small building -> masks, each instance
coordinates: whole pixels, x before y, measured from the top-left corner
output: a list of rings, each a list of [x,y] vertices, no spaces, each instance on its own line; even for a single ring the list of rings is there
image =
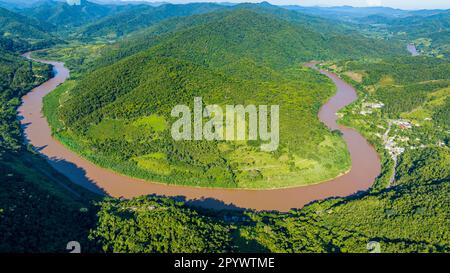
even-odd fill
[[[392,123],[400,127],[400,129],[410,129],[412,128],[412,124],[408,121],[404,120],[393,120]]]

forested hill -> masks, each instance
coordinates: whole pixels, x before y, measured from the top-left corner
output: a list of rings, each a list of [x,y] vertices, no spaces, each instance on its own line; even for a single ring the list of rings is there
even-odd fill
[[[298,11],[304,13],[322,17],[330,19],[331,18],[340,20],[351,21],[356,21],[360,18],[373,15],[382,15],[391,18],[405,16],[409,13],[408,11],[385,7],[355,7],[347,6],[325,7],[307,7],[292,5],[283,7],[287,9]]]
[[[275,14],[271,9],[242,7],[184,18],[193,22],[160,29],[164,34],[147,48],[143,47],[131,56],[117,52],[117,58],[80,78],[69,92],[68,99],[59,107],[53,107],[58,113],[54,120],[62,121],[60,135],[74,137],[74,142],[80,139],[87,139],[78,151],[84,155],[95,149],[97,158],[90,158],[95,162],[133,176],[166,182],[227,187],[257,187],[268,180],[272,188],[290,183],[311,183],[314,179],[325,180],[346,171],[348,161],[347,152],[341,139],[329,132],[317,118],[318,107],[333,93],[333,85],[311,71],[302,69],[302,63],[314,59],[349,59],[367,56],[376,57],[406,53],[404,47],[340,31],[332,32],[333,26],[320,24],[327,32],[321,32],[322,28],[305,25]],[[307,170],[312,175],[304,175],[300,169],[291,171],[286,163],[272,159],[270,155],[255,154],[257,144],[228,147],[226,153],[222,153],[218,144],[214,142],[181,144],[173,142],[166,125],[173,121],[169,111],[177,104],[191,104],[195,96],[202,96],[206,102],[229,104],[277,104],[283,107],[280,118],[283,123],[280,146],[285,147],[286,158],[301,157],[318,166]],[[119,137],[121,133],[133,131],[135,126],[141,126],[139,120],[162,125],[153,132],[161,136],[141,136]],[[241,154],[266,157],[260,160],[271,166],[262,168],[258,162],[251,163],[257,171],[250,169]],[[328,139],[333,144],[317,151],[317,146]],[[150,143],[139,141],[138,137],[149,137],[156,140]],[[125,127],[119,130],[109,130],[110,126],[116,128]]]
[[[80,30],[78,34],[78,38],[89,39],[103,37],[115,38],[139,30],[152,26],[166,19],[173,18],[178,19],[187,24],[194,21],[190,18],[186,19],[182,17],[198,14],[202,14],[216,11],[237,10],[242,9],[253,10],[256,12],[264,14],[271,14],[288,21],[300,23],[304,26],[310,26],[314,28],[320,27],[322,32],[332,31],[333,32],[344,30],[342,23],[332,24],[328,21],[319,17],[307,15],[277,7],[265,2],[258,4],[240,4],[232,6],[227,6],[211,3],[196,3],[181,5],[166,4],[158,7],[146,6],[140,6],[139,9],[135,9],[110,16],[88,25]],[[167,25],[167,19],[162,25]]]
[[[226,55],[241,56],[262,59],[268,64],[283,64],[314,59],[347,58],[358,58],[366,54],[375,57],[406,54],[404,44],[368,39],[354,32],[344,24],[328,21],[318,17],[310,16],[268,5],[241,4],[231,10],[214,12],[186,17],[177,17],[165,20],[148,28],[135,33],[106,50],[103,58],[99,61],[98,65],[113,63],[119,59],[139,52],[160,43],[161,50],[176,47],[184,47],[183,51],[202,50],[191,55],[202,59],[204,54],[210,55],[218,61],[224,61],[219,55]],[[207,42],[208,46],[201,50],[201,44]],[[181,52],[174,52],[175,56]]]
[[[404,43],[413,42],[418,47],[419,51],[428,55],[441,56],[449,56],[450,49],[448,45],[450,42],[449,38],[450,24],[450,10],[441,9],[429,10],[401,10],[383,7],[358,8],[346,6],[340,7],[329,7],[325,8],[315,7],[285,6],[286,9],[297,11],[298,13],[307,14],[318,16],[323,18],[335,20],[339,22],[352,22],[362,32],[371,36],[388,38],[390,40],[400,40]]]
[[[209,16],[208,20],[197,26],[184,30],[180,30],[160,44],[158,51],[166,53],[175,50],[174,55],[178,55],[195,62],[223,64],[234,61],[240,58],[249,58],[259,63],[271,66],[285,66],[313,59],[348,58],[358,58],[362,56],[377,56],[397,54],[403,53],[396,46],[375,40],[371,40],[359,35],[348,35],[338,32],[331,32],[331,23],[306,26],[300,23],[287,21],[283,17],[268,13],[265,9],[257,10],[242,8],[227,12],[218,13],[214,16]],[[328,29],[327,33],[320,31]]]
[[[49,26],[37,20],[31,19],[15,13],[3,8],[0,8],[0,47],[7,50],[18,52],[38,48],[47,47],[56,43],[59,40],[45,31]]]
[[[49,30],[61,32],[61,34],[76,33],[76,38],[87,40],[103,38],[113,39],[137,30],[150,26],[167,18],[185,16],[213,11],[218,9],[225,8],[225,6],[211,3],[196,3],[181,5],[166,4],[157,7],[146,4],[130,4],[118,5],[98,4],[84,0],[81,1],[80,5],[69,5],[65,2],[53,1],[48,0],[41,3],[37,3],[32,7],[17,9],[21,14],[49,24]]]
[[[436,14],[425,16],[412,16],[396,20],[388,21],[386,25],[388,30],[393,33],[396,33],[415,43],[422,52],[429,52],[433,51],[435,55],[438,55],[450,57],[450,10],[436,12]]]
[[[136,9],[140,6],[128,5],[103,5],[97,4],[84,0],[82,0],[80,5],[70,5],[64,2],[54,1],[46,1],[39,3],[32,7],[20,10],[21,14],[22,14],[53,25],[53,30],[72,30],[71,27],[79,27],[95,21],[112,14],[132,9]]]
[[[381,41],[368,39],[362,36],[337,34],[326,36],[322,35],[319,31],[304,27],[300,24],[287,21],[270,14],[262,14],[252,10],[243,8],[230,11],[201,15],[196,19],[197,25],[179,29],[161,39],[158,44],[148,49],[144,49],[137,55],[116,63],[109,67],[96,71],[95,76],[87,76],[83,81],[83,86],[88,85],[92,87],[81,90],[74,100],[80,100],[76,107],[82,109],[94,103],[84,99],[94,94],[98,98],[102,90],[91,91],[98,84],[89,80],[101,78],[106,80],[101,85],[108,85],[107,81],[113,81],[117,77],[111,77],[111,71],[121,71],[125,68],[134,72],[116,76],[125,82],[130,81],[135,82],[141,77],[147,77],[143,71],[145,64],[157,59],[157,65],[165,66],[164,60],[173,59],[194,64],[206,68],[219,68],[227,73],[240,77],[252,70],[254,74],[261,73],[268,73],[267,68],[275,69],[284,68],[314,59],[334,59],[345,58],[350,59],[365,56],[379,57],[389,55],[402,54],[405,49]],[[76,109],[76,113],[65,113],[69,120],[75,120],[79,118],[80,111]],[[114,98],[120,95],[114,93]]]
[[[116,38],[140,29],[148,27],[161,21],[173,17],[180,17],[210,12],[216,10],[225,8],[225,7],[217,4],[209,3],[191,3],[193,4],[178,5],[168,4],[157,7],[142,5],[138,7],[134,7],[127,11],[107,17],[88,25],[80,30],[77,36],[82,39],[89,39],[101,37]]]
[[[46,65],[39,65],[26,60],[20,56],[22,52],[40,48],[51,45],[57,41],[53,36],[45,32],[38,21],[33,20],[4,9],[0,7],[0,97],[3,107],[0,112],[0,159],[3,150],[17,150],[20,146],[21,141],[20,137],[19,122],[16,117],[15,109],[20,103],[19,98],[27,92],[34,86],[41,83],[50,76],[50,67]]]
[[[391,18],[379,15],[375,16],[369,16],[366,18],[364,18],[362,22],[369,23],[386,25],[388,29],[395,33],[401,32],[405,32],[415,36],[418,36],[435,32],[446,30],[450,29],[450,10],[443,10],[441,11],[437,11],[433,14],[417,15],[413,15],[401,18]]]

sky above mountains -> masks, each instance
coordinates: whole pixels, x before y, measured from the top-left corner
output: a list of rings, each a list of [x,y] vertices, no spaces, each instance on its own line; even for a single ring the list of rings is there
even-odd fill
[[[278,5],[290,5],[313,6],[338,6],[347,5],[357,7],[382,6],[405,9],[450,9],[450,0],[268,0],[268,2]],[[261,0],[146,0],[152,2],[162,1],[166,2],[175,3],[204,2],[234,2],[232,3],[241,2],[261,2]],[[122,0],[125,1],[143,1],[141,0]]]

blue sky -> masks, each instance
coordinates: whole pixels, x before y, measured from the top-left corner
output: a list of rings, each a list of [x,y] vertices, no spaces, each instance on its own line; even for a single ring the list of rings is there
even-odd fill
[[[433,9],[437,8],[446,9],[450,9],[450,0],[268,0],[270,3],[279,5],[280,4],[286,5],[287,4],[293,5],[312,6],[336,6],[347,5],[360,7],[375,6],[385,6],[397,8],[408,9]],[[146,1],[154,2],[161,1],[175,3],[200,2],[260,2],[263,0],[148,0]]]

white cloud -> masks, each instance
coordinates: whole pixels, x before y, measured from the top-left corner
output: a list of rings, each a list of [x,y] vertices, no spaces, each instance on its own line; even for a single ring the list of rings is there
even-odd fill
[[[366,0],[367,6],[376,7],[382,6],[382,1],[380,0],[367,0],[367,2]]]

